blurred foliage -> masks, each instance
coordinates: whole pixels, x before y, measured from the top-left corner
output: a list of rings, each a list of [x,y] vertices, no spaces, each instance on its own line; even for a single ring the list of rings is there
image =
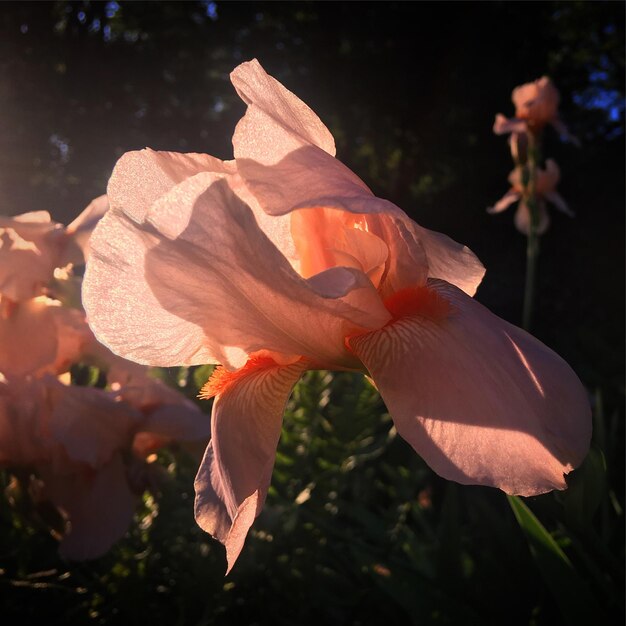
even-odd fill
[[[232,573],[226,579],[224,549],[200,530],[193,521],[193,476],[199,460],[180,449],[162,451],[158,457],[168,476],[157,495],[146,494],[131,531],[108,555],[96,561],[74,564],[61,561],[56,554],[56,543],[39,514],[2,504],[0,512],[0,591],[5,617],[27,623],[74,624],[319,624],[378,624],[383,622],[421,624],[561,624],[618,623],[621,618],[623,516],[617,494],[597,485],[605,479],[605,466],[594,447],[585,465],[571,476],[572,490],[519,502],[514,509],[529,540],[528,545],[503,494],[486,488],[460,486],[438,478],[396,433],[376,391],[364,377],[348,373],[308,372],[289,399],[272,485],[265,508],[253,527],[244,550]],[[193,398],[197,394],[200,368],[184,374],[186,393]],[[590,488],[592,511],[579,514],[580,502]],[[164,379],[178,379],[179,370],[163,370]]]
[[[193,477],[199,460],[180,448],[159,453],[169,478],[157,495],[147,495],[128,536],[103,559],[78,565],[60,561],[45,512],[20,509],[20,492],[6,471],[1,477],[16,506],[0,499],[0,593],[4,623],[92,624],[381,624],[589,624],[622,624],[624,579],[624,296],[624,7],[620,2],[381,3],[101,2],[66,1],[52,3],[4,2],[0,17],[0,206],[8,214],[45,209],[66,223],[103,190],[116,159],[127,150],[141,148],[206,152],[229,159],[231,133],[244,108],[228,81],[228,72],[239,62],[254,57],[317,112],[336,137],[338,154],[378,195],[390,198],[424,226],[442,231],[470,246],[490,270],[477,297],[498,314],[518,324],[521,307],[525,240],[512,226],[512,215],[486,216],[484,209],[502,195],[512,166],[505,139],[491,135],[494,114],[512,114],[511,88],[548,72],[562,91],[562,117],[583,143],[579,151],[549,135],[545,152],[559,162],[563,175],[560,191],[578,215],[574,221],[559,215],[542,241],[536,334],[565,357],[593,393],[594,446],[584,465],[570,477],[570,490],[510,505],[502,492],[448,483],[435,476],[397,435],[377,393],[362,376],[311,371],[297,386],[288,406],[271,491],[234,571],[224,579],[224,551],[193,523]],[[195,397],[211,368],[162,370],[161,377]],[[100,384],[92,371],[75,371],[76,383]]]

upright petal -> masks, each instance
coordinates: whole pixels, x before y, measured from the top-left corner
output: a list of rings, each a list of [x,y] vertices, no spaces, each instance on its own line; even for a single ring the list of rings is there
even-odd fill
[[[349,344],[370,372],[401,434],[438,474],[465,484],[478,484],[498,487],[510,494],[533,495],[566,487],[564,475],[580,464],[588,449],[591,431],[590,410],[586,391],[574,373],[562,359],[530,335],[496,317],[481,305],[451,285],[434,280],[430,286],[430,296],[421,293],[412,310],[406,303],[398,309],[399,319],[381,330],[350,338]]]
[[[399,264],[411,264],[416,267],[426,261],[429,277],[450,281],[473,296],[484,274],[484,267],[468,248],[457,243],[446,236],[424,228],[418,225],[393,203],[375,196],[359,178],[340,162],[312,145],[289,153],[280,163],[268,166],[246,159],[237,159],[238,172],[264,210],[274,216],[312,208],[338,211],[367,216],[368,221],[378,219],[382,229],[387,233],[379,234],[390,249],[389,260]],[[289,179],[289,186],[283,183]]]
[[[82,263],[88,258],[89,252],[89,239],[96,225],[109,209],[108,197],[105,195],[101,195],[90,202],[88,206],[67,226],[66,233],[70,239],[70,241],[65,252],[65,260],[76,265]],[[67,263],[61,262],[62,267]]]
[[[143,150],[128,152],[121,157],[116,164],[108,184],[107,195],[111,208],[116,211],[120,210],[137,223],[143,222],[153,203],[181,182],[200,172],[211,172],[222,174],[234,172],[234,166],[208,155],[192,153],[185,154],[170,152],[159,152],[147,148]]]
[[[223,372],[210,382],[209,387],[218,392],[214,402],[212,416],[212,438],[197,475],[195,483],[196,496],[195,507],[196,520],[201,527],[225,545],[229,572],[241,552],[249,528],[262,509],[269,486],[281,428],[283,411],[293,386],[307,367],[303,360],[287,366],[280,366],[271,360],[262,358],[250,361],[241,371],[229,374]]]
[[[60,257],[64,241],[64,234],[61,225],[51,222],[48,212],[36,212],[9,218],[0,217],[0,294],[15,301],[21,301],[41,295],[45,286],[53,277],[54,269],[60,265]]]
[[[236,158],[246,158],[265,163],[276,162],[289,152],[303,145],[313,145],[334,156],[335,146],[333,137],[319,118],[308,106],[276,80],[267,74],[257,60],[240,64],[231,74],[231,80],[240,96],[248,106],[247,112],[238,125],[233,138]]]

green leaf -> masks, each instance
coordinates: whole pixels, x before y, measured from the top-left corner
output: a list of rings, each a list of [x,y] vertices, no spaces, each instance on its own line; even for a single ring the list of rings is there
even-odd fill
[[[584,626],[589,624],[602,623],[602,613],[595,599],[586,583],[579,577],[570,560],[552,536],[523,501],[518,496],[507,496],[514,514],[527,539],[532,556],[547,586],[550,590],[567,624]]]

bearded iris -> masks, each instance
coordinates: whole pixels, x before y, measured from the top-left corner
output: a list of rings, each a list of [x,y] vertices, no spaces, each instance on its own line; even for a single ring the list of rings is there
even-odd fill
[[[305,370],[319,368],[366,372],[378,387],[399,432],[440,476],[463,483],[496,486],[511,494],[530,495],[567,487],[563,476],[582,461],[590,440],[590,411],[584,388],[566,363],[533,337],[493,315],[472,298],[485,270],[469,249],[418,225],[393,203],[376,197],[357,176],[336,159],[332,135],[310,108],[264,71],[256,60],[237,66],[230,78],[248,108],[233,134],[234,161],[222,161],[208,155],[142,151],[126,153],[117,164],[107,189],[111,209],[94,232],[83,290],[84,302],[94,334],[117,354],[142,363],[163,366],[221,363],[202,391],[205,397],[213,397],[212,437],[196,479],[196,518],[200,526],[226,545],[229,569],[237,559],[249,528],[261,510],[269,487],[284,407],[293,386]]]

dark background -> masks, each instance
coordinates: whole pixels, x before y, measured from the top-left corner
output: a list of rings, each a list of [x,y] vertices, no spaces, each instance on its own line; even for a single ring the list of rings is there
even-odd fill
[[[182,152],[206,152],[222,158],[232,158],[231,135],[244,109],[227,76],[238,63],[256,57],[269,72],[312,107],[335,135],[338,156],[378,194],[395,202],[423,226],[444,232],[473,249],[488,269],[477,298],[512,323],[520,324],[526,240],[513,226],[513,209],[494,217],[484,211],[508,190],[507,176],[513,166],[505,139],[491,132],[495,113],[514,114],[509,95],[514,87],[548,73],[561,91],[561,117],[582,145],[562,144],[553,129],[547,129],[544,152],[561,166],[560,192],[577,215],[574,220],[552,210],[552,227],[541,240],[535,333],[570,362],[592,394],[600,390],[607,413],[614,416],[610,442],[617,464],[609,467],[610,483],[623,504],[624,263],[624,4],[620,2],[464,2],[460,3],[332,2],[267,3],[207,2],[5,2],[0,5],[0,211],[8,215],[43,209],[67,224],[94,197],[105,192],[107,179],[117,158],[126,151],[145,147]]]
[[[147,146],[162,150],[206,152],[224,158],[232,157],[231,134],[245,108],[230,85],[227,74],[238,63],[256,56],[267,70],[310,105],[335,134],[339,158],[356,171],[377,194],[391,199],[424,226],[440,230],[473,248],[489,270],[479,297],[502,316],[519,323],[526,240],[512,227],[512,210],[493,218],[484,211],[508,189],[507,176],[512,167],[505,138],[491,134],[494,113],[513,114],[510,93],[515,86],[549,73],[562,92],[561,115],[583,147],[562,144],[549,128],[545,152],[562,166],[561,193],[578,216],[573,220],[552,211],[553,226],[543,239],[539,281],[537,332],[575,363],[590,383],[622,379],[621,359],[614,356],[615,345],[623,345],[624,223],[624,8],[622,3],[499,3],[323,3],[19,2],[0,6],[0,206],[7,215],[45,208],[59,221],[69,222],[94,196],[104,193],[111,168],[122,152]]]

